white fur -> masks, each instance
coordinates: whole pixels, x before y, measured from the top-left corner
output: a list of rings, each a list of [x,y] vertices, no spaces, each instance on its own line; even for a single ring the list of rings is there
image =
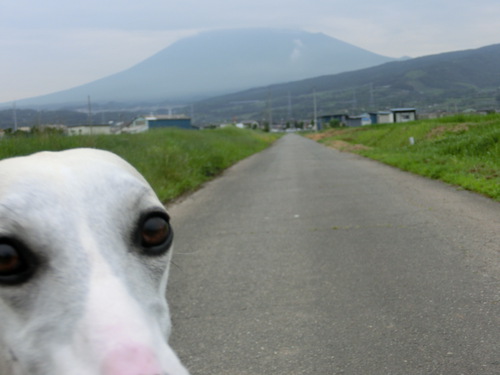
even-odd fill
[[[146,256],[133,239],[141,215],[152,210],[162,212],[164,208],[142,176],[130,165],[115,155],[105,151],[86,149],[78,149],[54,153],[45,152],[26,157],[7,159],[0,162],[0,239],[14,238],[22,242],[39,261],[33,276],[26,281],[15,285],[0,285],[0,375],[189,375],[167,343],[170,327],[170,319],[165,297],[168,266],[172,249],[162,256]]]

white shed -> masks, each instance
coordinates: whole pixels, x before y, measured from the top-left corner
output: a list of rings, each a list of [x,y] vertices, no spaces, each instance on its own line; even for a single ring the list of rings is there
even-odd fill
[[[394,122],[397,123],[407,122],[416,120],[416,109],[414,108],[397,108],[393,109],[390,110],[393,114]]]

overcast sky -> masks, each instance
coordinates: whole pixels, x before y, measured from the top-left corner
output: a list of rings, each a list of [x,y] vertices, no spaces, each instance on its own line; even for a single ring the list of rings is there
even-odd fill
[[[437,53],[474,48],[500,43],[500,0],[229,0],[44,0],[0,0],[0,102],[7,102],[73,87],[124,70],[145,59],[179,39],[203,31],[223,28],[262,27],[290,28],[323,33],[376,53],[392,57],[410,56],[415,57]]]

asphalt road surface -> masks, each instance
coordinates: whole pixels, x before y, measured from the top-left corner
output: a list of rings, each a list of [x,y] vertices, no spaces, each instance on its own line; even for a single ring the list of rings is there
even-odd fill
[[[486,198],[434,181],[429,180],[350,154],[338,152],[292,133],[284,137],[270,148],[241,162],[191,196],[170,207],[175,233],[175,252],[168,292],[173,320],[172,345],[193,375],[394,374],[500,374],[500,204]]]

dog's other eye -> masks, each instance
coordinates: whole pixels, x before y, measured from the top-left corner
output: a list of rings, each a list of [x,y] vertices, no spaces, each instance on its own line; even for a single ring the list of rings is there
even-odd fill
[[[26,256],[25,251],[19,244],[11,241],[0,239],[0,284],[17,284],[27,280],[34,270],[34,263]]]
[[[142,246],[146,252],[151,255],[159,255],[165,252],[169,248],[173,238],[173,233],[167,217],[162,214],[154,214],[145,218],[142,222],[140,229],[140,241]]]

